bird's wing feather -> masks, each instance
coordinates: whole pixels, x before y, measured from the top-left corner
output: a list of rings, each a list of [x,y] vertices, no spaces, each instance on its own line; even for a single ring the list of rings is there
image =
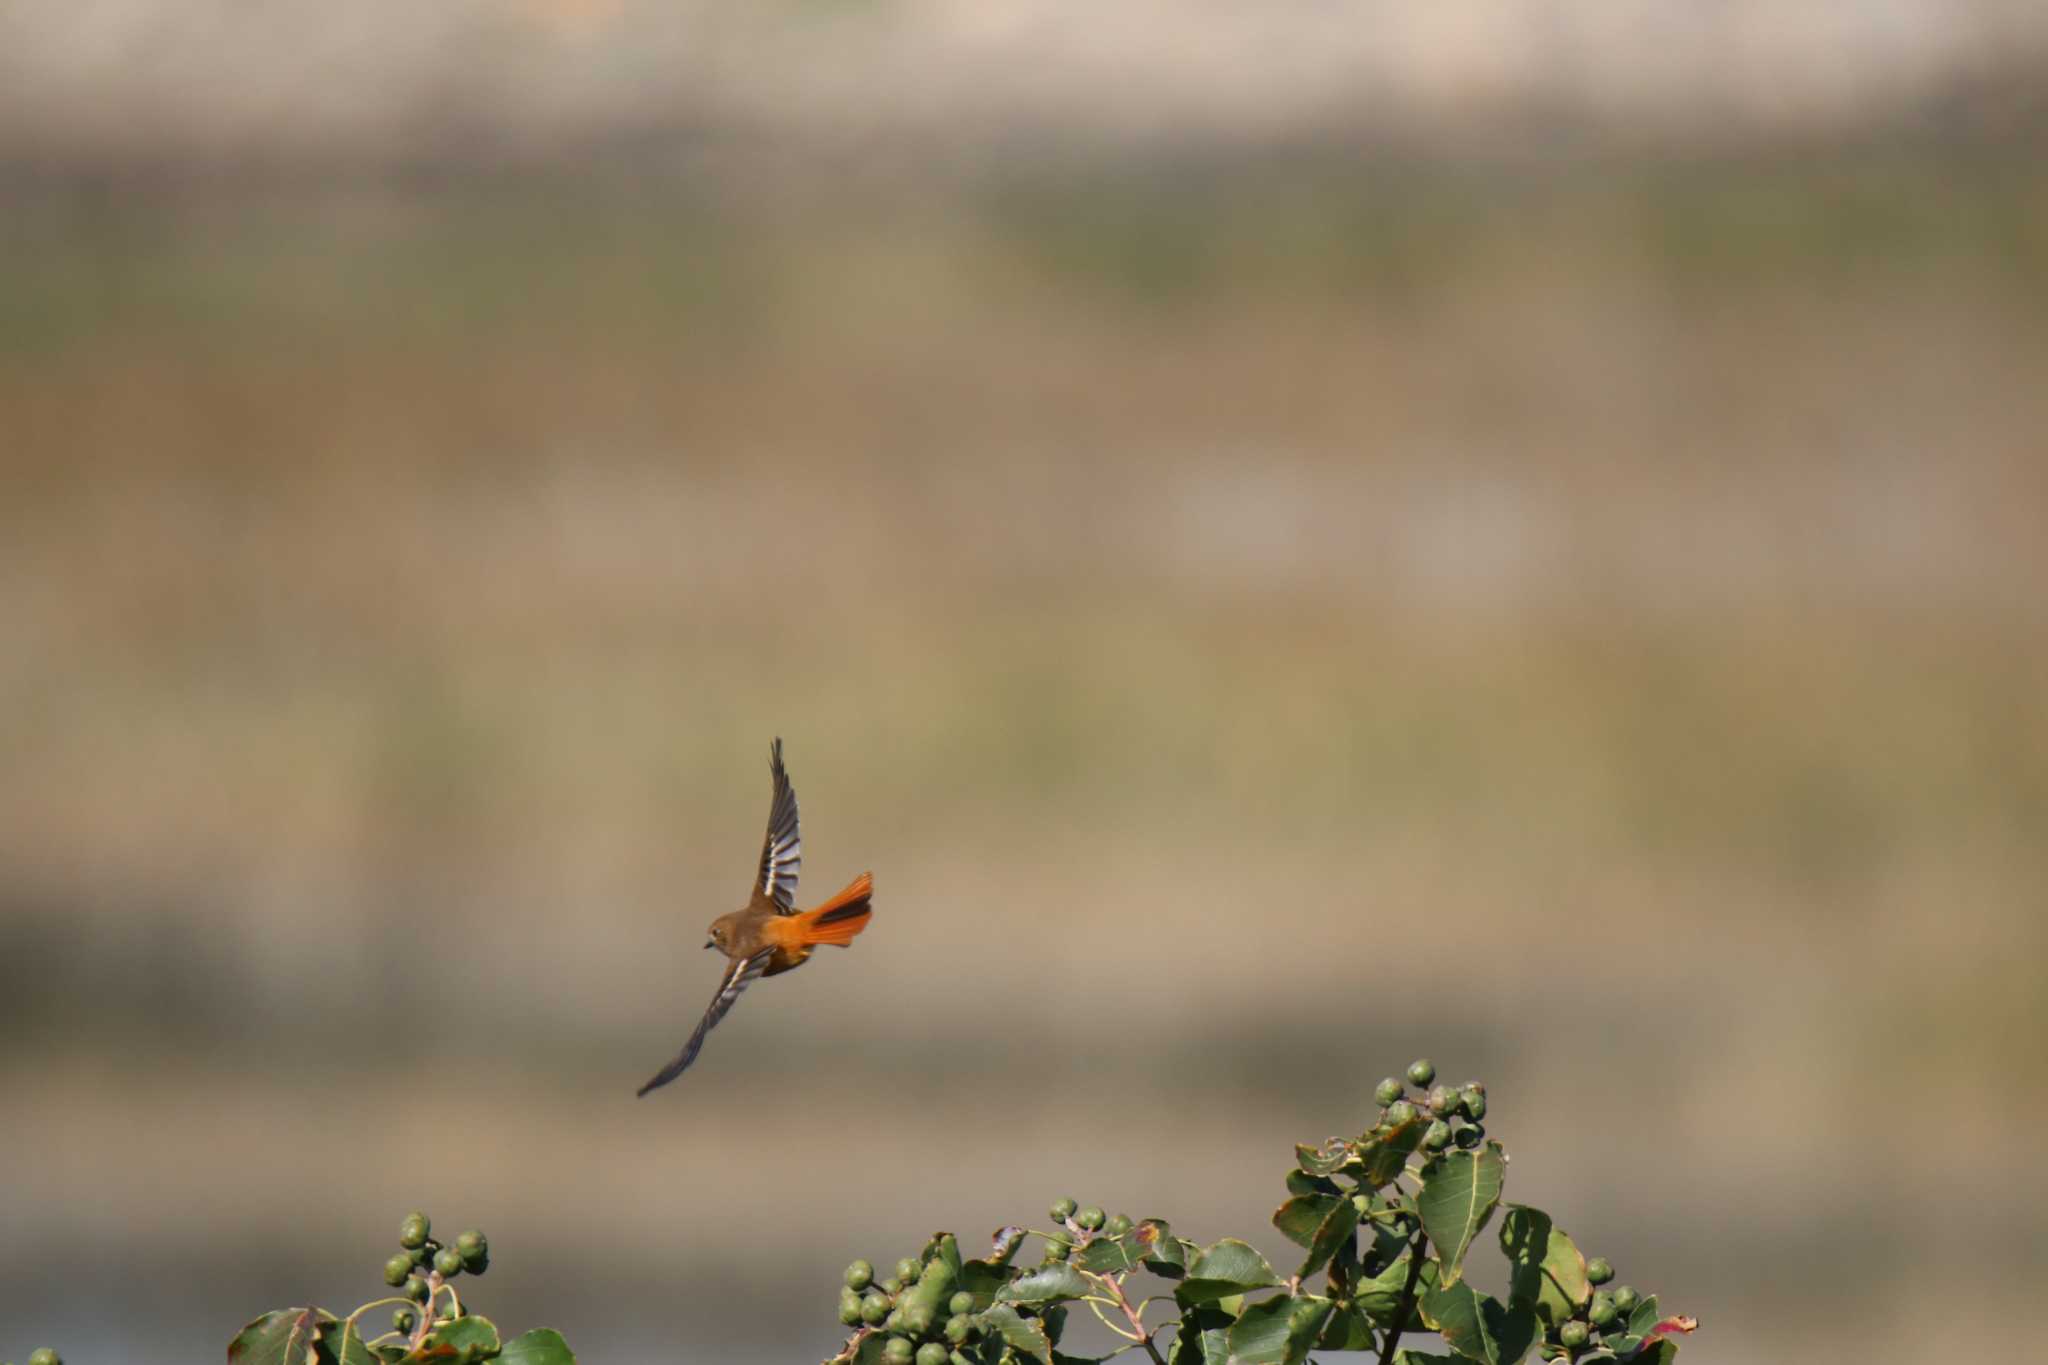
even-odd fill
[[[773,792],[766,833],[754,890],[756,900],[771,903],[782,914],[794,914],[794,901],[802,860],[802,844],[797,800],[782,760],[782,742],[778,736],[771,746],[771,768]]]
[[[641,1096],[672,1081],[694,1062],[711,1030],[729,1011],[740,996],[765,970],[775,953],[771,946],[744,958],[735,958],[729,964],[713,1000],[679,1055],[635,1093]]]

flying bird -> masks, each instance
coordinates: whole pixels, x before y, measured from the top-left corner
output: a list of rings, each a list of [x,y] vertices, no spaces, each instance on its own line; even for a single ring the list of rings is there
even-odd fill
[[[679,1055],[637,1091],[640,1096],[671,1082],[694,1062],[709,1033],[757,978],[783,973],[803,964],[817,945],[848,946],[871,919],[872,877],[866,872],[817,908],[799,913],[793,906],[803,854],[797,800],[783,762],[780,737],[771,744],[772,799],[759,867],[748,905],[712,921],[704,947],[722,951],[729,961],[712,1002]]]

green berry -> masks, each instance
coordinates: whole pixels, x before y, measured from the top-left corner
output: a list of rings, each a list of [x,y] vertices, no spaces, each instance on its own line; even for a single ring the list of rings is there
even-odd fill
[[[879,1287],[887,1294],[893,1297],[901,1292],[904,1287],[902,1280],[893,1275],[880,1281]]]
[[[947,1365],[950,1355],[947,1347],[935,1342],[929,1342],[918,1348],[915,1357],[915,1365]]]
[[[404,1308],[398,1308],[392,1315],[392,1320],[393,1329],[400,1332],[410,1332],[415,1324],[416,1316],[412,1310]]]
[[[872,1289],[861,1300],[861,1322],[870,1327],[878,1326],[884,1321],[891,1310],[891,1304],[887,1296]]]
[[[1056,1238],[1047,1240],[1044,1257],[1046,1262],[1061,1262],[1067,1260],[1071,1252],[1071,1245],[1063,1239]]]
[[[904,1336],[891,1336],[885,1344],[882,1358],[891,1365],[910,1365],[915,1356],[915,1349],[912,1342]]]
[[[431,1224],[427,1215],[420,1211],[413,1211],[402,1221],[399,1236],[400,1246],[410,1249],[422,1247],[430,1235]]]
[[[1631,1287],[1625,1285],[1617,1288],[1613,1291],[1612,1296],[1615,1305],[1619,1313],[1629,1313],[1633,1311],[1639,1302],[1639,1297],[1636,1291]]]
[[[402,1290],[405,1296],[421,1304],[427,1301],[430,1291],[427,1281],[418,1275],[413,1275],[405,1281]]]
[[[1074,1199],[1063,1197],[1054,1202],[1050,1210],[1053,1221],[1057,1223],[1063,1223],[1074,1216],[1077,1209],[1077,1205]]]
[[[408,1253],[413,1265],[420,1268],[428,1267],[431,1263],[434,1253],[439,1247],[429,1244],[423,1244]]]
[[[1418,1116],[1416,1108],[1413,1104],[1405,1100],[1399,1100],[1388,1106],[1385,1121],[1389,1126],[1400,1127],[1412,1121]]]
[[[436,1271],[440,1273],[444,1280],[453,1278],[460,1274],[463,1268],[461,1254],[452,1247],[445,1247],[435,1254],[433,1264]]]
[[[1458,1093],[1443,1086],[1434,1086],[1429,1090],[1426,1101],[1426,1109],[1435,1117],[1445,1117],[1454,1112],[1459,1101]]]
[[[1559,1328],[1559,1340],[1567,1349],[1576,1350],[1584,1346],[1589,1338],[1589,1330],[1586,1323],[1570,1319]]]
[[[1106,1220],[1104,1212],[1099,1207],[1089,1206],[1079,1210],[1074,1220],[1079,1227],[1087,1231],[1093,1231],[1102,1228]]]
[[[1375,1089],[1374,1096],[1376,1102],[1382,1109],[1400,1100],[1405,1091],[1403,1084],[1398,1078],[1389,1077],[1382,1080]]]
[[[1132,1224],[1127,1215],[1119,1214],[1110,1217],[1105,1224],[1103,1230],[1108,1237],[1122,1237],[1130,1231]]]
[[[1610,1262],[1605,1257],[1595,1257],[1587,1264],[1587,1279],[1594,1286],[1606,1284],[1614,1278],[1614,1270]]]
[[[974,1303],[974,1296],[971,1292],[963,1290],[953,1295],[948,1305],[948,1311],[955,1315],[971,1313]]]
[[[454,1243],[455,1248],[466,1263],[486,1257],[488,1253],[488,1241],[480,1230],[470,1229],[459,1234]]]
[[[964,1312],[957,1312],[949,1318],[944,1328],[944,1334],[948,1342],[957,1345],[964,1343],[971,1334],[972,1326],[970,1315]]]
[[[872,1263],[864,1259],[857,1259],[850,1264],[845,1271],[844,1282],[849,1289],[856,1291],[864,1290],[873,1282],[874,1274]]]
[[[1604,1327],[1612,1323],[1618,1315],[1618,1309],[1611,1295],[1603,1291],[1594,1293],[1591,1298],[1588,1310],[1588,1318],[1596,1326]]]
[[[29,1357],[29,1365],[62,1365],[61,1360],[57,1352],[50,1348],[45,1347],[34,1350]]]
[[[1454,1135],[1455,1144],[1462,1149],[1469,1149],[1477,1146],[1483,1137],[1483,1131],[1475,1127],[1466,1126],[1458,1129]]]
[[[902,1308],[899,1306],[891,1309],[883,1321],[882,1327],[885,1332],[902,1332],[904,1324]]]
[[[1460,1092],[1459,1097],[1462,1109],[1466,1116],[1474,1121],[1478,1121],[1484,1118],[1487,1111],[1487,1104],[1484,1091],[1476,1087],[1469,1086]]]
[[[1450,1144],[1452,1134],[1449,1124],[1437,1118],[1430,1123],[1423,1136],[1422,1145],[1430,1151],[1441,1151]]]
[[[1428,1086],[1435,1080],[1436,1070],[1432,1061],[1425,1058],[1417,1060],[1411,1064],[1406,1073],[1409,1082],[1419,1088]]]
[[[413,1260],[408,1254],[400,1253],[388,1259],[383,1268],[384,1281],[393,1288],[403,1284],[413,1269]]]
[[[894,1277],[904,1285],[914,1284],[920,1276],[921,1266],[916,1259],[905,1257],[896,1263],[894,1269]]]
[[[860,1296],[854,1289],[842,1288],[840,1296],[838,1314],[841,1323],[850,1326],[859,1324],[861,1320],[862,1304]]]

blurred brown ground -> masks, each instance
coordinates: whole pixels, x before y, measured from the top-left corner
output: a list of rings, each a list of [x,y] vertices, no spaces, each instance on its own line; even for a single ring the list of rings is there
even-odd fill
[[[976,1236],[1067,1194],[1266,1245],[1290,1142],[1360,1125],[1373,1081],[1420,1053],[1490,1082],[1511,1188],[1705,1325],[1687,1358],[1927,1360],[1940,1294],[2005,1301],[2048,1269],[2048,1198],[2023,1178],[2048,1101],[2043,963],[2048,821],[2048,174],[2026,123],[1618,152],[1182,148],[1004,160],[1002,173],[776,161],[662,173],[641,159],[425,175],[398,165],[166,170],[97,151],[19,161],[0,213],[0,605],[1,1352],[53,1341],[73,1360],[206,1361],[260,1308],[362,1300],[405,1208],[490,1230],[498,1261],[478,1300],[510,1325],[556,1324],[589,1359],[816,1360],[831,1347],[835,1274],[853,1254],[894,1258],[940,1225]],[[757,989],[681,1085],[634,1102],[712,989],[702,925],[737,902],[758,847],[772,734],[783,734],[804,806],[811,892],[874,868],[878,919],[854,950]]]

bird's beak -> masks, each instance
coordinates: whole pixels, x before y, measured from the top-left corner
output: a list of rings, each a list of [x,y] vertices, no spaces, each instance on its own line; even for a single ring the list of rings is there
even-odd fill
[[[715,941],[707,937],[707,940],[703,946],[706,950],[715,947]]]

